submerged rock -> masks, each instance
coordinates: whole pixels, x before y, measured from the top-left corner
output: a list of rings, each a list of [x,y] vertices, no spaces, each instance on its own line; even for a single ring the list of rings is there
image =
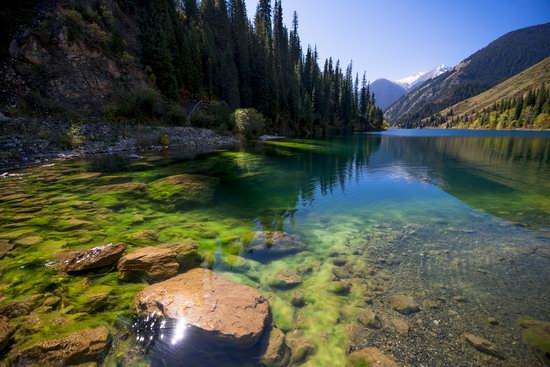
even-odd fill
[[[399,367],[398,363],[393,359],[385,354],[377,348],[369,347],[360,350],[352,353],[348,356],[347,366],[352,367],[372,366],[381,367]]]
[[[269,281],[269,285],[273,288],[283,289],[287,289],[295,287],[302,283],[301,277],[297,274],[291,271],[287,270],[283,270],[276,273]]]
[[[291,302],[294,307],[300,308],[304,306],[305,306],[305,299],[304,295],[302,291],[296,290],[298,291],[294,291],[292,295],[292,300]]]
[[[8,346],[15,331],[15,328],[9,324],[9,322],[8,318],[1,316],[0,317],[0,353]]]
[[[4,315],[11,319],[17,317],[29,315],[34,310],[38,307],[42,299],[42,295],[36,294],[23,299],[14,301],[0,308],[0,315]]]
[[[148,195],[153,199],[158,201],[169,202],[191,203],[196,204],[204,204],[208,202],[213,198],[215,187],[219,181],[217,178],[199,175],[182,174],[182,175],[171,176],[149,183],[146,188]]]
[[[332,281],[327,286],[330,291],[338,295],[344,296],[349,294],[351,290],[351,284],[347,282],[343,281]]]
[[[263,338],[261,348],[261,358],[260,362],[262,366],[269,367],[284,367],[288,366],[290,359],[290,351],[286,343],[285,334],[280,329],[274,328]]]
[[[290,365],[298,365],[303,363],[311,356],[316,353],[316,345],[310,340],[304,337],[302,332],[298,331],[293,331],[287,335],[287,342],[291,349],[291,360]]]
[[[487,340],[469,333],[465,333],[463,336],[467,342],[477,350],[481,352],[486,354],[491,355],[499,359],[505,359],[503,355],[499,352],[494,344]]]
[[[139,315],[147,315],[154,314],[166,318],[184,322],[187,327],[193,327],[214,340],[232,346],[240,348],[249,348],[257,342],[270,321],[270,311],[269,304],[266,298],[253,288],[235,283],[207,269],[195,269],[160,283],[148,286],[137,295],[135,301],[135,308]]]
[[[522,337],[525,342],[536,354],[539,359],[546,365],[550,365],[550,322],[546,322],[535,320],[530,320],[526,319],[519,322],[522,329]]]
[[[369,310],[368,310],[364,312],[357,318],[358,322],[367,327],[373,329],[380,329],[382,326],[382,322],[380,318],[373,311]]]
[[[109,344],[109,333],[106,327],[98,327],[100,328],[82,330],[61,338],[37,343],[28,347],[14,352],[8,356],[11,366],[48,365],[60,365],[58,366],[77,365],[89,362],[99,362],[103,357]]]
[[[123,254],[127,246],[123,244],[106,244],[89,249],[81,250],[72,250],[61,253],[58,258],[58,265],[59,269],[65,272],[70,273],[85,271],[112,265],[118,261]]]
[[[297,235],[289,234],[285,232],[274,231],[259,231],[257,232],[253,232],[244,237],[244,241],[246,248],[246,256],[261,261],[266,261],[297,253],[305,250],[306,246]]]
[[[71,231],[73,230],[85,228],[90,229],[97,229],[97,225],[94,223],[89,221],[73,218],[69,219],[63,220],[56,224],[56,229],[60,230],[61,231]]]
[[[397,333],[403,335],[407,335],[409,332],[410,328],[407,322],[404,321],[400,319],[395,318],[390,320],[391,323]]]
[[[412,297],[402,294],[398,294],[391,297],[390,302],[393,309],[398,312],[404,315],[409,315],[421,311],[418,305]]]
[[[184,243],[154,247],[154,246],[142,248],[129,253],[121,258],[118,264],[118,270],[120,273],[120,278],[124,280],[130,280],[144,277],[150,280],[159,281],[167,279],[176,276],[178,272],[186,270],[199,265],[202,260],[197,251],[199,246],[195,241],[191,240]]]
[[[154,230],[141,230],[136,232],[129,235],[128,239],[133,242],[144,243],[150,243],[155,242],[158,240],[159,234]]]
[[[142,190],[145,188],[145,184],[141,182],[128,182],[126,183],[115,184],[100,186],[95,189],[96,194],[97,193],[120,194],[124,193],[128,193]]]
[[[14,246],[9,243],[9,241],[5,240],[0,240],[0,259],[2,259],[8,252],[12,250]]]

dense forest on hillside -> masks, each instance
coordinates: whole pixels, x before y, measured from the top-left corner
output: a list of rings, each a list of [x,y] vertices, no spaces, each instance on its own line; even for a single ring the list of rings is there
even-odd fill
[[[364,75],[360,84],[358,74],[354,76],[351,63],[344,70],[339,61],[326,60],[322,69],[319,67],[317,50],[309,46],[303,54],[298,29],[298,17],[296,13],[290,30],[283,24],[283,9],[280,1],[276,1],[273,8],[270,0],[260,0],[252,25],[249,20],[244,0],[203,0],[199,6],[195,0],[184,0],[175,2],[171,0],[133,0],[134,8],[142,20],[143,42],[143,64],[151,70],[152,77],[165,96],[173,100],[194,97],[225,101],[231,109],[253,107],[265,115],[271,123],[270,130],[283,133],[293,132],[299,135],[316,135],[357,130],[380,130],[384,121],[382,113],[375,105]]]
[[[374,96],[365,77],[353,72],[352,63],[346,66],[331,58],[320,63],[316,47],[302,46],[298,30],[298,15],[294,14],[291,30],[283,22],[283,9],[281,1],[261,0],[251,21],[243,0],[89,0],[84,1],[62,0],[47,4],[49,14],[29,27],[31,38],[14,35],[26,27],[11,21],[2,43],[3,57],[10,56],[7,51],[12,37],[17,37],[21,44],[17,51],[24,62],[45,65],[76,49],[58,42],[63,39],[63,28],[67,29],[69,41],[91,51],[78,51],[86,57],[95,51],[115,63],[124,76],[136,75],[135,80],[127,80],[125,85],[114,85],[109,74],[101,77],[113,85],[115,94],[105,99],[102,115],[112,121],[135,120],[143,123],[156,118],[166,110],[161,120],[178,124],[187,123],[187,116],[198,101],[208,101],[209,109],[198,109],[192,120],[195,125],[216,128],[232,128],[231,113],[239,108],[254,108],[264,116],[264,132],[300,136],[316,136],[347,132],[383,129],[383,113],[375,104]],[[38,75],[33,67],[25,69],[34,91],[32,96],[23,95],[23,110],[34,115],[47,115],[58,110],[56,98],[48,86],[58,82],[53,80],[66,77],[48,66]],[[2,19],[18,19],[20,23],[46,6],[39,1],[25,0],[20,4],[12,1],[0,11]],[[137,88],[137,70],[143,75],[148,88]],[[92,77],[101,72],[99,62],[96,69],[89,69]],[[38,47],[38,52],[30,54],[31,47]],[[69,92],[61,97],[73,98]],[[98,96],[106,94],[107,90],[98,92]],[[37,55],[42,59],[32,60]],[[61,71],[63,66],[55,65]]]
[[[448,111],[447,116],[434,116],[431,120],[431,125],[443,125],[447,127],[477,129],[517,129],[521,128],[540,129],[550,129],[550,86],[543,85],[536,89],[531,90],[524,95],[511,99],[505,99],[491,106],[480,111],[475,111],[471,114],[460,116],[455,116],[452,109]]]

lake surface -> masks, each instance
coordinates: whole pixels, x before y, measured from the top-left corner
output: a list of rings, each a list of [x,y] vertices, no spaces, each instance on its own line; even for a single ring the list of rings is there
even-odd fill
[[[126,242],[131,249],[190,238],[198,241],[206,266],[237,282],[258,288],[270,301],[274,324],[295,340],[306,340],[316,348],[302,363],[307,366],[344,366],[348,352],[374,345],[406,366],[545,366],[544,356],[538,358],[524,343],[518,320],[525,317],[550,322],[550,134],[529,132],[479,132],[436,130],[395,130],[323,140],[286,140],[254,144],[249,147],[193,157],[175,152],[146,155],[140,159],[109,157],[53,163],[16,172],[0,180],[0,245],[7,250],[1,262],[0,307],[35,296],[60,298],[60,302],[48,307],[38,303],[30,314],[14,317],[11,321],[17,328],[13,349],[88,327],[107,325],[115,337],[105,365],[147,365],[232,366],[257,365],[257,351],[233,351],[183,338],[174,346],[159,339],[142,344],[145,326],[133,319],[133,298],[147,284],[120,282],[116,269],[73,276],[60,273],[54,265],[55,254],[66,249],[80,249],[113,242]],[[219,180],[212,199],[200,205],[180,205],[154,200],[143,190],[111,192],[100,187],[129,182],[149,183],[164,177],[187,173],[214,177]],[[268,261],[247,260],[243,267],[237,256],[247,257],[245,237],[253,231],[282,231],[301,237],[307,251]],[[481,353],[465,342],[462,334],[470,333],[493,341],[505,360]],[[421,311],[405,316],[393,310],[390,301],[395,294],[412,295]],[[299,272],[302,282],[290,290],[272,287],[273,276],[284,270]],[[357,320],[367,309],[375,312],[381,324],[374,328]],[[58,224],[73,219],[91,222],[74,228]],[[304,307],[294,307],[292,301],[297,291],[303,293]],[[406,322],[409,333],[396,332],[396,319]],[[91,295],[106,294],[100,305],[90,306]]]

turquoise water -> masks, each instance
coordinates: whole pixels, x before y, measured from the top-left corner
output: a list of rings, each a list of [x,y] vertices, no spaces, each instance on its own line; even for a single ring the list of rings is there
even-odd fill
[[[133,329],[133,297],[146,283],[123,283],[114,271],[68,276],[49,266],[55,254],[66,249],[80,249],[111,242],[126,242],[131,249],[190,238],[199,242],[205,265],[233,280],[259,289],[270,300],[274,325],[288,334],[312,343],[316,349],[298,364],[310,366],[344,366],[348,352],[375,345],[405,365],[504,365],[544,365],[524,344],[517,321],[521,316],[550,321],[550,260],[541,249],[550,248],[550,134],[529,132],[481,132],[434,130],[392,131],[323,140],[293,140],[251,144],[247,147],[192,158],[174,151],[133,160],[121,156],[62,162],[23,170],[0,181],[0,242],[9,250],[1,261],[1,307],[34,295],[60,297],[61,303],[47,309],[39,306],[32,314],[14,317],[10,322],[18,328],[11,351],[87,327],[107,325],[113,336],[113,344],[106,357],[104,365],[179,364],[184,354],[187,365],[257,365],[259,350],[243,353],[185,340],[176,348],[157,342],[143,347],[134,337],[144,331]],[[218,178],[212,198],[190,206],[154,200],[146,193],[151,181],[184,173]],[[306,251],[269,261],[247,260],[247,267],[236,266],[247,256],[246,239],[253,231],[282,231],[299,236],[306,245]],[[490,339],[508,357],[504,362],[476,351],[461,340],[465,331]],[[283,270],[298,271],[305,266],[314,270],[301,274],[301,283],[289,291],[271,287],[273,276]],[[392,310],[389,299],[398,292],[412,295],[422,311],[405,317]],[[359,323],[356,318],[367,309],[379,314],[383,327],[373,330]],[[130,182],[144,183],[146,188],[113,193],[104,186]],[[406,337],[397,333],[391,325],[394,318],[405,320],[412,328]],[[90,295],[108,293],[104,306],[90,310]],[[60,229],[60,223],[70,219],[87,220],[87,225]],[[302,291],[306,306],[296,308],[291,302],[295,291]],[[146,241],[135,235],[145,231],[154,232]],[[487,323],[488,316],[498,319],[498,327]],[[350,292],[334,290],[344,282]],[[188,354],[191,345],[200,352]]]

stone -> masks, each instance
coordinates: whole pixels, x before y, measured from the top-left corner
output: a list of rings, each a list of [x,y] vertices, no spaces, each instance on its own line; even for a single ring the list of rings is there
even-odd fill
[[[186,204],[206,204],[214,197],[215,188],[219,181],[217,178],[199,175],[182,174],[182,175],[171,176],[149,183],[146,187],[147,192],[150,197],[155,200],[165,202],[176,202]]]
[[[91,294],[87,295],[86,308],[88,312],[93,313],[100,311],[106,308],[107,304],[110,294],[110,292],[101,292],[103,293],[99,293]]]
[[[154,230],[141,230],[136,232],[129,235],[128,238],[131,242],[145,243],[157,242],[159,236],[157,232]]]
[[[39,243],[43,241],[42,237],[38,236],[27,236],[29,237],[24,237],[17,240],[14,242],[18,245],[25,246],[31,246]]]
[[[458,295],[456,296],[453,297],[453,298],[456,302],[463,303],[467,302],[467,300],[464,296]]]
[[[294,307],[300,308],[305,306],[305,300],[304,295],[302,291],[294,291],[292,295],[292,300],[291,302]]]
[[[404,315],[409,315],[421,311],[418,305],[412,297],[402,294],[398,294],[393,296],[392,296],[390,300],[391,306],[394,310]]]
[[[256,232],[252,232],[245,236],[244,237],[243,241],[245,245],[245,256],[260,261],[267,261],[289,255],[298,253],[305,250],[306,246],[297,235],[289,234],[285,232],[260,231]]]
[[[176,276],[179,272],[184,271],[201,264],[202,259],[197,251],[199,246],[195,241],[190,240],[183,243],[170,245],[145,247],[131,252],[122,257],[118,263],[118,268],[121,280],[130,280],[144,278],[154,281],[161,281]]]
[[[125,183],[115,184],[101,186],[97,187],[93,192],[99,193],[118,194],[129,193],[139,191],[145,189],[145,183],[139,182],[129,182]]]
[[[358,322],[367,327],[373,329],[379,329],[382,327],[382,323],[379,317],[373,311],[369,310],[368,310],[364,312],[357,318]]]
[[[69,273],[73,273],[95,269],[115,264],[122,256],[126,248],[126,244],[106,244],[89,249],[81,250],[71,250],[63,252],[58,255],[58,266],[60,270]]]
[[[518,323],[522,329],[522,336],[524,341],[542,362],[546,366],[550,365],[550,322],[527,319],[523,319]]]
[[[260,362],[262,366],[269,367],[284,367],[288,366],[290,359],[290,351],[286,343],[285,334],[281,330],[274,327],[270,332],[270,333],[263,338],[261,346],[261,357]]]
[[[235,283],[207,269],[194,269],[160,283],[148,286],[136,295],[135,302],[135,308],[138,314],[142,316],[157,315],[163,318],[178,320],[195,329],[215,341],[239,348],[248,348],[256,344],[270,321],[270,308],[267,299],[259,292],[253,288]]]
[[[14,246],[9,243],[9,241],[5,240],[0,240],[0,259],[1,259],[5,256],[12,250]]]
[[[343,267],[335,267],[332,269],[333,279],[337,280],[348,279],[352,278],[353,275],[347,268]]]
[[[15,328],[9,324],[9,321],[7,317],[1,316],[0,317],[0,353],[10,344],[12,337],[15,332]]]
[[[347,366],[352,367],[368,366],[385,367],[399,367],[398,363],[393,359],[385,354],[377,348],[369,347],[354,352],[349,355],[347,362]]]
[[[295,287],[302,283],[301,277],[297,274],[291,271],[287,270],[277,272],[269,281],[269,285],[273,288],[282,289],[287,289]]]
[[[489,324],[494,326],[499,325],[499,323],[497,319],[493,317],[489,317],[488,316],[487,321]]]
[[[410,328],[408,324],[408,323],[403,320],[395,318],[394,318],[390,320],[390,321],[396,332],[401,335],[407,335],[409,332]]]
[[[96,224],[92,222],[84,220],[76,219],[77,218],[72,218],[70,219],[62,220],[56,224],[56,229],[60,230],[61,231],[70,231],[78,229],[86,228],[87,229],[96,229],[98,228]]]
[[[332,292],[338,295],[344,296],[349,294],[351,290],[351,284],[347,282],[341,281],[333,281],[328,284],[328,289]]]
[[[467,342],[477,350],[481,352],[495,357],[502,360],[506,358],[499,352],[494,344],[487,340],[469,333],[465,333],[463,336]]]
[[[311,356],[316,353],[316,347],[314,343],[310,340],[304,337],[302,333],[298,331],[291,332],[287,336],[287,342],[291,350],[291,360],[290,365],[298,365],[303,363]]]
[[[109,345],[109,333],[106,327],[98,327],[100,328],[82,330],[61,338],[40,342],[20,350],[15,351],[8,356],[8,361],[10,361],[12,366],[56,365],[62,366],[73,365],[78,365],[84,363],[101,361],[105,354]]]
[[[12,121],[10,120],[12,119],[6,116],[1,112],[0,113],[0,123]]]
[[[30,314],[39,306],[42,296],[38,294],[36,294],[23,299],[14,301],[0,308],[0,315],[4,315],[11,319],[16,318],[22,316],[26,316]]]
[[[346,258],[342,257],[335,257],[337,258],[333,258],[332,261],[335,266],[344,266],[347,262]]]

